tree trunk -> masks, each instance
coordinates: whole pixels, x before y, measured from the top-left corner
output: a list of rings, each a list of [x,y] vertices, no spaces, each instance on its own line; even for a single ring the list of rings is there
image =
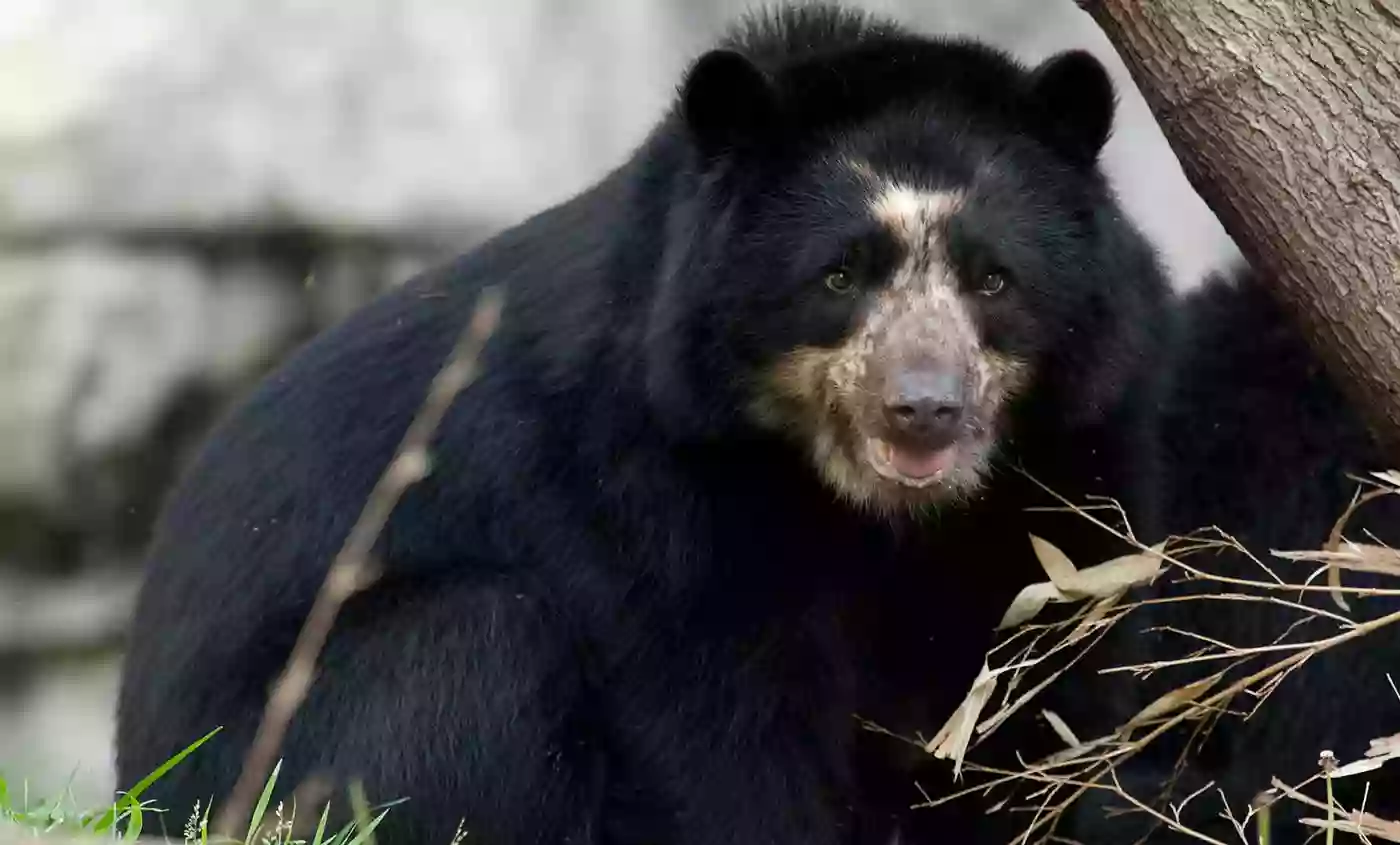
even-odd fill
[[[1297,319],[1327,367],[1365,415],[1393,458],[1400,459],[1400,0],[1080,0],[1120,53],[1192,183],[1254,266],[1274,280],[1273,289]]]

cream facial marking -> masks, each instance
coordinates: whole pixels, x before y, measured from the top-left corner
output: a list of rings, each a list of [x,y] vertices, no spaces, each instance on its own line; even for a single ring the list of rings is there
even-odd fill
[[[964,200],[963,193],[956,191],[923,191],[896,184],[887,184],[877,191],[871,201],[871,214],[903,242],[908,252],[906,261],[894,283],[907,285],[920,282],[951,282],[946,247],[942,235],[947,219],[960,208]]]
[[[895,232],[909,241],[912,246],[926,241],[933,229],[960,207],[964,200],[962,191],[929,191],[917,189],[895,183],[887,183],[878,190],[871,204],[872,214],[891,228]]]
[[[924,191],[880,177],[867,164],[848,162],[867,190],[868,214],[904,243],[904,255],[886,283],[867,302],[855,330],[838,347],[801,347],[782,357],[757,387],[751,412],[762,424],[802,440],[826,484],[848,501],[886,513],[966,499],[983,486],[996,445],[999,412],[1030,379],[1029,366],[984,346],[968,300],[952,267],[944,236],[948,219],[965,201],[961,191]],[[910,440],[889,428],[888,388],[892,374],[922,369],[963,374],[966,380],[966,412],[952,444],[945,447]],[[938,464],[932,472],[917,471]]]
[[[943,236],[948,218],[960,208],[965,199],[961,191],[927,191],[887,182],[875,189],[870,205],[872,215],[905,243],[906,257],[895,271],[889,286],[872,306],[859,341],[900,349],[921,350],[930,357],[973,359],[981,349],[975,323],[959,291]]]

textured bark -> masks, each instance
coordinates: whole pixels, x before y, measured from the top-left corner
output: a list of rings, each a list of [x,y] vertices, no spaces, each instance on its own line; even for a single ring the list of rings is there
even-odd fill
[[[1328,367],[1365,414],[1394,459],[1400,459],[1400,0],[1082,0],[1080,5],[1094,17],[1123,58],[1193,184],[1255,267],[1272,277],[1276,293],[1301,324]]]

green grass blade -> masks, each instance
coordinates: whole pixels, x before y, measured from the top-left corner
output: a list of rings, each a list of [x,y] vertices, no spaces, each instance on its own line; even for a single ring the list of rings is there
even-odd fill
[[[350,845],[372,845],[374,842],[373,833],[388,813],[390,809],[386,808],[377,816],[365,826],[363,830],[356,834],[355,838],[351,841]]]
[[[140,835],[143,827],[142,820],[142,812],[139,802],[134,802],[130,808],[129,823],[127,824],[125,833],[123,837],[123,841],[131,842],[136,840]]]
[[[93,832],[105,832],[116,822],[123,807],[136,807],[139,803],[139,798],[146,790],[198,748],[220,731],[223,729],[219,726],[172,757],[120,797],[93,827]]]
[[[245,845],[252,845],[255,833],[261,825],[272,796],[280,771],[283,761],[279,760],[273,769],[255,807],[245,840]]]
[[[329,811],[330,804],[328,801],[324,806],[311,845],[323,845],[325,830],[328,823]]]

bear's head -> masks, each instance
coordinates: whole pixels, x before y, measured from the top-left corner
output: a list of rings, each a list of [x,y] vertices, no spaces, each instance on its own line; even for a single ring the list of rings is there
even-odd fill
[[[963,498],[978,490],[1030,404],[1045,425],[1093,425],[1116,406],[1142,352],[1143,326],[1166,287],[1155,254],[1118,206],[1096,165],[1112,125],[1116,96],[1104,66],[1087,52],[1065,51],[1030,69],[979,43],[919,38],[856,14],[809,6],[761,20],[694,63],[682,84],[675,121],[687,155],[668,226],[667,256],[648,323],[648,389],[664,420],[691,437],[732,437],[737,429],[781,435],[801,445],[829,485],[852,501],[887,511]]]

